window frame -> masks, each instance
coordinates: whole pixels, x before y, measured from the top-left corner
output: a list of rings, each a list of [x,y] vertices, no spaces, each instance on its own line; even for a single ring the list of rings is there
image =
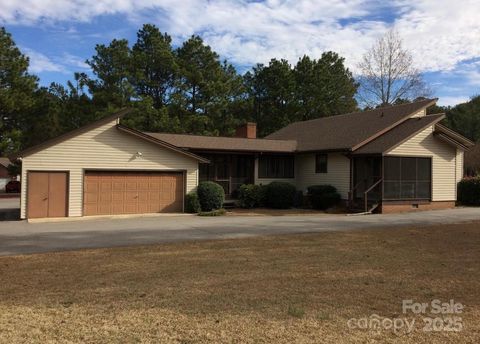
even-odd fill
[[[383,160],[383,179],[382,188],[383,200],[390,201],[432,201],[433,185],[433,160],[431,156],[385,156]],[[403,179],[402,172],[402,161],[408,159],[415,159],[415,179]],[[399,159],[398,175],[399,175],[398,179],[387,179],[385,173],[386,171],[387,159]],[[419,173],[419,160],[429,160],[429,179],[419,179],[419,174],[426,174],[422,173]],[[399,187],[398,192],[398,197],[385,197],[385,185],[388,183],[398,183]],[[402,184],[407,184],[414,185],[414,197],[405,197],[402,193]],[[419,197],[419,185],[423,183],[429,183],[428,193],[428,197]]]
[[[259,179],[291,179],[295,178],[295,157],[292,155],[260,155],[258,158],[258,169],[257,173]],[[279,170],[274,173],[275,168]],[[266,167],[261,165],[266,164]],[[276,164],[276,167],[271,166]]]
[[[316,153],[315,156],[315,173],[318,174],[327,174],[328,172],[328,154],[326,153]],[[320,157],[325,158],[324,165],[324,169],[320,169],[319,163],[319,159]]]

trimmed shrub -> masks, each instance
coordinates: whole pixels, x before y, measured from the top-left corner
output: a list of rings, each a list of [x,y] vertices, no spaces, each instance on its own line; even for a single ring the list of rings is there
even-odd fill
[[[467,205],[471,205],[480,206],[480,177],[475,177],[473,178],[465,178],[461,180],[458,184],[457,196],[458,200],[461,204]]]
[[[323,210],[330,208],[336,205],[340,202],[341,198],[340,194],[338,193],[336,188],[331,185],[315,185],[307,188],[310,201],[312,208],[316,209]]]
[[[207,182],[202,182],[198,185],[197,190],[198,199],[200,204],[201,210],[204,212],[206,212],[222,208],[224,202],[225,196],[223,188],[219,184],[209,181],[205,181]]]
[[[266,187],[266,202],[267,206],[274,208],[281,209],[286,209],[290,208],[294,205],[294,201],[296,193],[295,186],[287,182],[282,182],[279,181],[270,183]]]
[[[301,190],[297,190],[295,194],[293,206],[296,208],[298,208],[303,207],[305,202],[304,201],[304,196],[302,191]]]
[[[266,186],[262,185],[249,184],[245,184],[239,187],[238,193],[239,205],[243,208],[251,208],[260,207],[265,205],[266,191]]]
[[[198,196],[196,192],[192,191],[186,195],[185,202],[185,211],[188,213],[197,213],[201,211],[201,207],[199,201]]]

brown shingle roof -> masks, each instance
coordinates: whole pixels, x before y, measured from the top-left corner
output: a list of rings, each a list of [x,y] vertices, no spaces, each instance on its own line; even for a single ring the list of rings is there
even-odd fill
[[[321,118],[302,122],[293,123],[266,137],[270,139],[297,140],[297,150],[302,151],[335,150],[354,150],[364,144],[372,140],[406,120],[412,115],[429,106],[434,104],[436,100],[427,99],[411,103],[381,108],[368,111],[347,114]]]
[[[377,138],[356,150],[353,154],[355,155],[360,154],[380,154],[390,150],[419,132],[425,128],[434,124],[443,119],[446,116],[442,114],[436,114],[423,117],[417,117],[409,119]]]
[[[234,151],[268,152],[294,152],[296,148],[296,140],[290,140],[256,139],[239,138],[235,137],[221,137],[179,134],[161,133],[144,133],[155,138],[169,143],[175,146],[183,148],[201,150]]]

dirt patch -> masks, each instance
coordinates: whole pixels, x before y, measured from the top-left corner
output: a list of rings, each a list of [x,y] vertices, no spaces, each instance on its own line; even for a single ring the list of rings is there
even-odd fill
[[[33,342],[76,342],[99,343],[123,342],[200,343],[353,343],[478,343],[480,335],[480,222],[470,224],[403,228],[262,237],[243,239],[158,245],[141,247],[88,250],[0,258],[0,274],[2,281],[0,292],[0,342],[10,343]],[[447,301],[452,299],[466,306],[462,316],[462,332],[424,332],[419,325],[409,334],[348,328],[347,320],[376,314],[382,317],[403,317],[401,308],[404,298],[426,303],[436,299]]]

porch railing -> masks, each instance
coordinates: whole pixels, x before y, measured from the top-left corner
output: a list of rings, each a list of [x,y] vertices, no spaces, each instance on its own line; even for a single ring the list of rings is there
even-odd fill
[[[353,204],[355,197],[356,191],[360,186],[362,184],[366,182],[365,180],[362,180],[355,184],[355,186],[349,192],[348,198],[350,203]]]
[[[365,212],[368,212],[368,193],[370,192],[378,186],[383,180],[383,178],[380,178],[380,179],[368,188],[364,193],[364,200]]]

